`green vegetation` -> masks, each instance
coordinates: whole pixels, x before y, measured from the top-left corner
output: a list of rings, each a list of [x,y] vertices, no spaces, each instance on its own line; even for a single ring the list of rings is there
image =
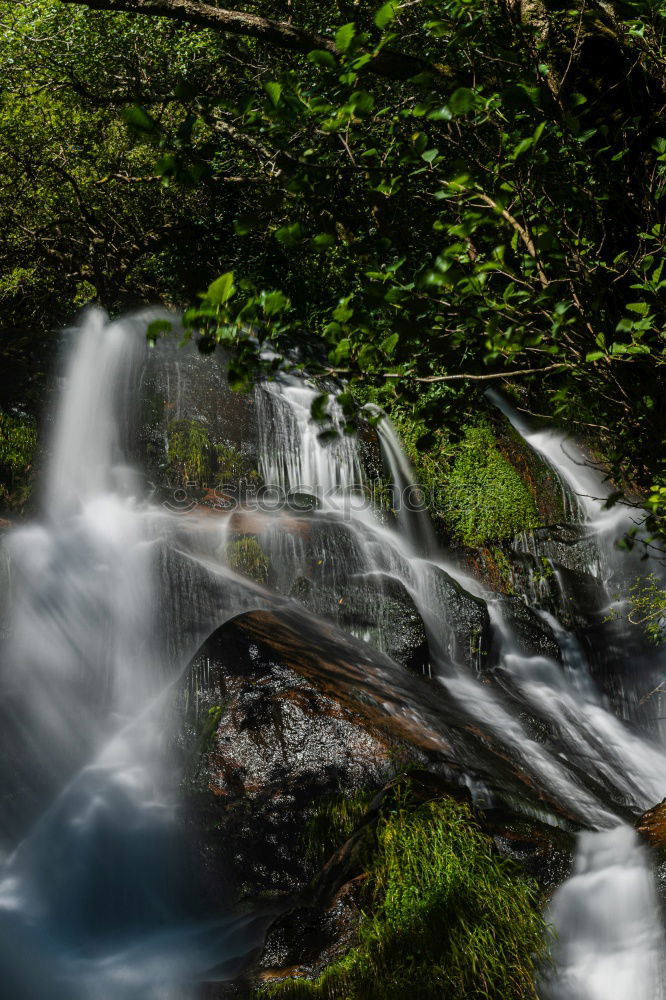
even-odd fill
[[[666,640],[666,593],[655,573],[645,577],[640,577],[635,580],[629,589],[628,598],[630,608],[627,618],[632,625],[642,626],[648,635],[656,644],[660,644]]]
[[[201,485],[210,483],[214,475],[216,453],[207,431],[201,424],[194,420],[183,420],[170,424],[167,433],[167,448],[168,470],[178,483],[192,482]]]
[[[30,491],[29,475],[37,445],[36,430],[32,422],[24,418],[11,415],[0,411],[0,501],[11,510],[19,510],[26,501]]]
[[[440,1000],[441,996],[451,1000],[515,1000],[536,997],[534,979],[543,948],[545,926],[537,908],[537,890],[514,866],[498,858],[490,840],[479,830],[468,807],[446,798],[417,805],[411,800],[408,787],[396,796],[391,807],[382,811],[376,830],[376,844],[367,873],[366,903],[355,946],[314,980],[286,980],[262,990],[259,996],[285,999],[307,997],[346,1000]],[[338,826],[341,834],[348,833],[357,808],[345,806]]]
[[[227,347],[233,386],[248,386],[255,372],[293,367],[343,374],[351,387],[343,402],[350,424],[355,421],[354,386],[390,391],[397,405],[413,410],[427,435],[443,428],[456,435],[490,378],[521,385],[524,405],[593,435],[614,472],[657,496],[650,530],[663,528],[659,496],[663,439],[659,408],[664,361],[666,138],[663,115],[666,92],[665,9],[657,0],[538,0],[423,0],[418,4],[351,5],[342,0],[250,2],[228,16],[218,7],[134,0],[35,0],[28,5],[0,0],[3,89],[0,99],[0,292],[5,330],[2,385],[6,408],[18,402],[36,410],[53,327],[90,299],[114,311],[148,299],[187,307],[186,325],[203,350]],[[420,390],[441,388],[438,400]]]
[[[454,538],[463,544],[472,547],[481,546],[488,542],[511,538],[520,532],[534,528],[540,523],[538,510],[534,498],[516,470],[500,451],[490,426],[483,420],[465,427],[463,436],[448,474],[445,479],[442,500],[442,510],[445,521]]]
[[[321,867],[334,852],[351,837],[354,832],[361,824],[367,812],[372,796],[368,794],[360,793],[354,796],[333,798],[319,802],[315,807],[309,820],[305,836],[306,852],[309,861],[316,867]]]
[[[268,559],[256,539],[252,536],[243,536],[227,543],[226,550],[227,563],[232,570],[248,577],[260,584],[265,584],[268,578],[269,566]]]
[[[259,478],[257,471],[248,458],[237,449],[227,444],[214,444],[206,428],[197,420],[183,420],[170,423],[167,432],[167,474],[175,483],[193,483],[200,487],[221,486],[225,485],[239,489],[239,483],[250,484],[257,483]]]
[[[188,789],[196,788],[197,783],[205,757],[214,747],[216,734],[225,706],[213,705],[199,719],[199,712],[195,711],[195,720],[196,733],[186,750],[183,771],[183,786]]]
[[[237,486],[241,481],[250,484],[257,484],[259,480],[259,475],[257,471],[243,454],[235,448],[226,444],[216,445],[217,480],[219,484]]]

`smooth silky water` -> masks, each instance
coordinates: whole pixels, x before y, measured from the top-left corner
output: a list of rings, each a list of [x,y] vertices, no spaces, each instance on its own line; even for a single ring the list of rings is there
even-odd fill
[[[649,856],[622,817],[644,811],[666,795],[663,752],[654,726],[650,737],[618,717],[632,715],[632,704],[614,706],[597,687],[583,648],[553,613],[540,609],[559,643],[563,662],[521,654],[501,600],[438,551],[427,511],[399,508],[393,519],[373,508],[359,441],[351,435],[323,444],[309,411],[317,389],[303,380],[284,378],[256,388],[260,473],[278,496],[313,496],[313,510],[262,512],[257,537],[270,562],[276,590],[271,593],[237,576],[224,563],[230,518],[178,513],[150,501],[144,478],[132,463],[140,389],[146,364],[145,315],[111,323],[93,311],[75,334],[55,425],[40,519],[15,531],[9,539],[13,597],[10,634],[2,660],[3,748],[7,762],[0,827],[4,859],[0,873],[0,973],[13,1000],[194,1000],[203,981],[231,979],[260,942],[272,916],[264,912],[237,919],[225,900],[215,914],[201,913],[182,863],[186,851],[177,822],[179,774],[167,734],[176,725],[173,691],[197,649],[214,629],[242,612],[283,605],[314,560],[327,588],[366,581],[378,592],[398,583],[411,598],[426,628],[430,673],[445,705],[526,776],[535,795],[584,826],[572,875],[555,894],[548,915],[555,931],[554,966],[544,973],[542,993],[553,1000],[657,1000],[663,996],[662,932]],[[610,594],[625,557],[612,546],[626,526],[626,511],[604,511],[605,483],[562,434],[532,432],[499,395],[494,400],[533,449],[543,455],[561,480],[571,518],[585,527],[598,550],[595,566],[612,564],[607,583]],[[499,648],[497,668],[505,686],[488,686],[457,656],[452,613],[442,581],[451,581],[487,605]],[[378,430],[384,463],[399,498],[413,485],[413,475],[392,427],[382,418]],[[549,719],[555,742],[548,749],[530,736],[519,717],[526,705]],[[386,627],[380,619],[358,637],[386,650]],[[344,417],[331,397],[328,423],[341,432]],[[498,794],[471,772],[468,783],[479,795]],[[184,354],[177,387],[180,395],[193,361]],[[294,522],[308,517],[308,549]],[[416,692],[412,717],[420,718]]]

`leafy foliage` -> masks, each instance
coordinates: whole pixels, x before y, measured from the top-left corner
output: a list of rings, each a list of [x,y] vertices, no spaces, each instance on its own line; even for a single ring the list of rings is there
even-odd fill
[[[442,384],[469,407],[487,378],[516,378],[526,387],[528,406],[595,434],[615,471],[648,490],[661,460],[663,434],[659,410],[664,354],[663,212],[666,172],[664,8],[655,2],[468,0],[423,0],[418,4],[274,3],[240,12],[271,18],[268,32],[204,27],[184,4],[168,19],[136,0],[110,3],[142,14],[97,11],[49,0],[20,6],[0,0],[3,19],[0,53],[5,71],[0,109],[4,181],[0,191],[0,253],[8,330],[30,369],[36,354],[30,328],[51,329],[54,294],[66,314],[91,295],[114,309],[146,297],[190,306],[185,323],[204,351],[221,344],[229,351],[232,384],[245,389],[257,373],[293,367],[342,374],[353,385],[392,386],[395,402],[413,409],[428,430],[443,420],[435,406],[421,406],[420,386]]]
[[[24,418],[14,416],[0,411],[0,500],[13,509],[21,508],[29,493],[29,473],[35,454],[37,442],[36,430],[33,424]]]
[[[666,640],[666,591],[654,573],[648,576],[637,578],[629,589],[628,598],[630,609],[628,615],[628,619],[631,624],[643,626],[650,637],[658,645]]]
[[[184,420],[170,423],[167,434],[167,454],[169,470],[177,483],[191,482],[198,484],[208,484],[213,478],[215,466],[215,450],[205,427],[194,420]]]

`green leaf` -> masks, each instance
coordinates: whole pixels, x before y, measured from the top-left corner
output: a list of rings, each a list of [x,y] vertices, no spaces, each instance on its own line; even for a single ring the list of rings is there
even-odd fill
[[[214,305],[221,305],[228,301],[234,293],[235,289],[233,280],[234,278],[233,272],[226,272],[210,284],[207,290],[205,298]]]
[[[336,65],[336,60],[334,55],[330,51],[319,49],[315,49],[308,53],[307,59],[314,64],[330,68],[334,68]]]
[[[252,380],[248,371],[238,359],[232,357],[229,362],[227,371],[229,386],[232,392],[239,392],[248,391],[252,386]]]
[[[527,150],[533,146],[535,140],[531,137],[527,137],[522,140],[516,145],[511,154],[511,159],[515,160]]]
[[[472,90],[466,87],[461,87],[454,91],[449,100],[449,106],[453,114],[464,114],[468,112],[473,108],[475,101],[474,94]]]
[[[310,412],[311,416],[314,421],[321,422],[328,417],[328,411],[327,407],[329,398],[329,393],[321,393],[312,400]]]
[[[365,344],[358,355],[358,364],[361,369],[367,371],[373,369],[376,364],[376,352],[372,344]]]
[[[388,0],[388,2],[382,5],[376,13],[374,19],[376,26],[382,30],[394,19],[399,8],[399,4],[393,0]]]
[[[142,108],[138,106],[133,106],[121,110],[121,117],[127,124],[137,131],[145,133],[151,133],[157,130],[157,124],[151,116]]]
[[[444,105],[428,113],[427,117],[432,120],[439,121],[449,121],[453,118],[453,114],[451,110],[448,106]]]
[[[349,298],[341,299],[339,304],[333,312],[333,318],[339,322],[343,323],[350,319],[353,315],[353,308],[349,306]]]
[[[290,225],[284,226],[275,231],[274,236],[276,240],[285,246],[290,247],[294,247],[303,241],[303,232],[301,224],[297,222]]]
[[[430,149],[425,151],[421,154],[421,158],[428,163],[431,163],[435,160],[439,153],[438,149]]]
[[[350,105],[358,116],[362,116],[368,113],[374,105],[375,101],[374,97],[366,91],[356,91],[351,94],[349,101]]]
[[[380,346],[382,351],[389,356],[392,355],[399,341],[399,336],[397,333],[393,333],[382,341]]]
[[[250,214],[243,214],[237,219],[233,221],[233,227],[236,234],[240,236],[246,235],[255,229],[258,224],[258,219],[256,215]]]
[[[342,338],[331,353],[331,360],[335,365],[345,360],[350,356],[351,350],[351,341],[347,338]]]
[[[356,36],[356,25],[352,22],[341,27],[335,34],[335,45],[339,52],[346,53],[350,48]]]
[[[290,307],[291,303],[288,297],[278,290],[264,295],[262,304],[264,312],[267,316],[275,315],[286,310]]]
[[[647,316],[649,309],[648,303],[644,302],[633,302],[626,304],[626,309],[637,314],[641,316]]]
[[[587,363],[588,362],[599,360],[606,357],[605,352],[601,351],[588,352],[585,359]]]
[[[274,107],[278,106],[282,93],[282,86],[278,83],[274,81],[270,81],[265,83],[264,84],[264,89]]]
[[[356,411],[356,404],[352,393],[348,391],[345,391],[340,393],[335,397],[338,404],[341,408],[345,416],[350,416]]]
[[[314,245],[321,249],[327,248],[335,244],[335,238],[333,234],[329,233],[321,233],[314,237],[313,240]]]
[[[152,321],[148,326],[146,333],[147,339],[152,342],[156,341],[161,334],[164,334],[172,331],[173,327],[172,323],[167,320],[160,319]]]

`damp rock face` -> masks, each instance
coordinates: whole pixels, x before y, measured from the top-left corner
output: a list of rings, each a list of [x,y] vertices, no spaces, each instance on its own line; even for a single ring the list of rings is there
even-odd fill
[[[477,669],[483,665],[488,654],[490,638],[490,627],[488,609],[485,601],[471,594],[442,569],[435,568],[433,579],[434,591],[445,618],[443,633],[445,641],[448,658],[454,662],[472,669]]]
[[[547,657],[556,661],[561,660],[561,650],[551,627],[536,614],[520,597],[512,596],[503,599],[501,603],[502,616],[511,633],[513,651],[525,656],[538,656]]]
[[[313,804],[327,797],[381,787],[393,772],[402,751],[406,761],[420,759],[418,751],[397,748],[395,738],[357,716],[255,644],[231,625],[213,635],[194,665],[185,696],[188,725],[180,747],[185,761],[186,821],[205,871],[205,884],[212,909],[222,898],[287,900],[306,886],[314,872],[301,846]]]
[[[663,854],[666,850],[666,798],[664,800],[645,812],[638,820],[636,824],[636,829],[647,841],[651,847],[656,848]]]
[[[400,581],[377,574],[362,580],[347,580],[341,588],[319,584],[302,577],[297,580],[292,591],[292,596],[314,613],[333,620],[341,627],[386,653],[395,661],[418,673],[426,673],[428,665],[428,646],[424,624],[413,601]]]

